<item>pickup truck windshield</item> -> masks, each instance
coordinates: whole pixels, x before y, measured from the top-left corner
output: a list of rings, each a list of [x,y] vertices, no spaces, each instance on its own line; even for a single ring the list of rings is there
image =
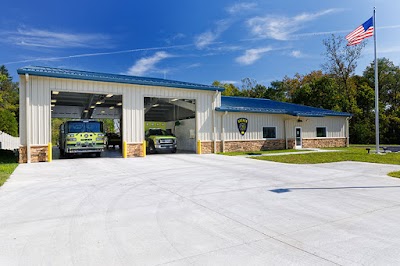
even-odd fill
[[[92,132],[102,132],[101,123],[96,121],[83,122],[81,121],[73,121],[68,123],[68,133],[73,133]]]
[[[151,129],[149,130],[147,135],[160,136],[166,136],[168,135],[165,130],[159,129]]]

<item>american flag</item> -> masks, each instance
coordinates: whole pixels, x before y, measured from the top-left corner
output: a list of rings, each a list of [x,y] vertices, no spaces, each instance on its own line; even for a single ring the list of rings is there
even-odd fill
[[[346,45],[350,46],[358,44],[364,39],[373,36],[374,32],[373,17],[371,17],[371,18],[361,25],[354,30],[345,37],[349,43]]]

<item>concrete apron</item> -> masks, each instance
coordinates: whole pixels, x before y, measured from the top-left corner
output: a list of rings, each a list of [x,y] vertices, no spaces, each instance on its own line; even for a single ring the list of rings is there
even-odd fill
[[[400,166],[349,162],[314,165],[293,165],[218,155],[171,154],[157,154],[141,158],[124,159],[120,158],[82,158],[66,160],[57,160],[50,163],[21,164],[0,191],[0,265],[35,265],[39,264],[60,265],[157,265],[161,264],[180,265],[233,265],[298,264],[302,265],[319,264],[400,264],[400,180],[386,176],[386,172],[400,170]]]

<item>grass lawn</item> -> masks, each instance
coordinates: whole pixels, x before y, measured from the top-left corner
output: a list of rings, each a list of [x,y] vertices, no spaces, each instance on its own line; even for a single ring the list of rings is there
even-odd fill
[[[392,177],[400,178],[400,171],[396,171],[398,172],[390,172],[388,175]]]
[[[18,165],[18,163],[16,163],[16,158],[13,152],[11,151],[4,150],[0,150],[0,186],[2,186],[13,172]]]
[[[291,152],[296,153],[307,151],[309,151],[305,149],[303,150],[299,150],[292,149],[288,150],[275,150],[263,151],[245,152],[232,152],[218,153],[218,154],[230,156],[247,155],[257,155],[277,153],[287,153]]]
[[[400,165],[400,153],[374,154],[375,153],[368,154],[364,147],[351,147],[347,148],[335,148],[335,150],[339,150],[340,152],[313,153],[303,154],[299,154],[276,156],[265,156],[251,157],[259,160],[265,160],[285,163],[300,164],[312,164],[325,163],[347,161],[353,161],[374,163],[391,164],[396,164]]]

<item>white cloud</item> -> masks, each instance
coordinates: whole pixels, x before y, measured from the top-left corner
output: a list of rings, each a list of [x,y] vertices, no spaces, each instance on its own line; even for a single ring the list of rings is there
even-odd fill
[[[214,30],[209,30],[200,34],[199,35],[195,37],[195,45],[198,49],[202,49],[206,47],[216,41],[216,40],[222,33],[228,29],[231,23],[229,20],[221,20],[217,22],[216,21],[216,26]]]
[[[231,14],[233,15],[238,13],[241,12],[253,9],[257,7],[257,5],[256,3],[248,2],[243,2],[241,3],[237,3],[226,8],[226,11]]]
[[[126,73],[127,75],[142,76],[149,72],[149,71],[153,71],[155,69],[155,65],[164,59],[172,57],[172,55],[167,53],[163,51],[159,51],[161,52],[158,52],[152,56],[139,59],[133,66],[129,68],[129,69]]]
[[[171,44],[174,43],[179,40],[186,38],[186,35],[182,33],[177,33],[173,35],[165,40],[167,44]]]
[[[108,47],[111,39],[109,36],[102,34],[78,33],[72,33],[60,32],[52,31],[44,29],[25,28],[21,28],[14,32],[10,32],[3,34],[3,41],[7,42],[13,45],[23,46],[27,47],[48,48],[64,48],[87,47]]]
[[[291,56],[296,58],[300,58],[304,57],[304,55],[301,51],[297,50],[293,50],[290,54]]]
[[[221,80],[220,82],[224,84],[234,84],[232,85],[237,84],[240,83],[238,81],[230,80]]]
[[[339,11],[339,9],[328,9],[315,13],[303,13],[293,17],[273,16],[259,17],[255,17],[248,20],[247,24],[253,34],[258,37],[265,38],[270,38],[278,40],[288,40],[292,38],[292,34],[296,33],[300,29],[302,28],[304,23],[314,20],[322,16],[330,14]]]
[[[201,67],[203,65],[199,63],[194,63],[192,64],[191,64],[185,67],[188,69]]]
[[[243,65],[250,65],[252,64],[261,58],[263,54],[264,54],[274,49],[269,46],[268,47],[264,47],[260,48],[246,50],[244,54],[243,55],[236,58],[236,62],[237,62]]]

